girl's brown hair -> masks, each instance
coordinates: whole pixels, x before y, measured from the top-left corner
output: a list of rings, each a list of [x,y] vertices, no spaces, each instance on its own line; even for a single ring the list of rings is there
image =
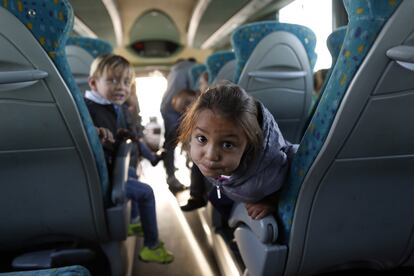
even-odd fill
[[[254,158],[262,145],[262,131],[258,119],[258,108],[255,100],[250,96],[240,87],[229,82],[226,82],[210,88],[200,95],[183,116],[179,129],[179,140],[186,148],[189,146],[193,129],[198,119],[200,113],[204,110],[209,109],[217,113],[241,127],[246,136],[248,143],[246,153],[251,154],[251,157]]]

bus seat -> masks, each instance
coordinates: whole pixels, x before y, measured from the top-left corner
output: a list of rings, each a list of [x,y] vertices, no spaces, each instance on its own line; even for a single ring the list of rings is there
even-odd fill
[[[316,107],[319,103],[320,98],[331,75],[333,69],[337,61],[337,59],[340,53],[345,36],[347,30],[347,26],[341,26],[334,31],[328,36],[327,41],[327,46],[329,51],[331,55],[332,61],[331,66],[326,74],[325,78],[319,93],[313,93],[312,98],[312,102],[309,115],[304,127],[303,132],[304,132],[309,124],[316,109]]]
[[[347,26],[341,26],[334,31],[328,36],[327,41],[327,47],[331,55],[332,60],[331,65],[327,74],[325,78],[325,80],[321,89],[321,92],[323,92],[328,81],[339,56],[347,30]]]
[[[76,83],[79,87],[82,93],[89,89],[88,79],[89,75],[90,67],[93,61],[97,56],[105,54],[112,53],[113,49],[111,45],[107,42],[103,40],[95,38],[83,37],[76,36],[74,37],[69,37],[66,44],[65,50],[68,62]]]
[[[331,67],[332,69],[335,65],[339,56],[341,50],[348,26],[346,25],[344,26],[339,27],[328,36],[327,41],[327,47],[331,55],[332,59]]]
[[[234,77],[236,65],[236,59],[232,59],[234,60],[229,61],[225,64],[223,66],[218,73],[214,82],[212,83],[214,84],[221,80],[227,80],[233,82],[234,82]]]
[[[217,79],[218,74],[225,64],[235,59],[235,57],[234,52],[230,51],[218,51],[209,56],[206,61],[207,70],[209,75],[209,84],[212,84],[222,79]],[[233,81],[233,76],[232,78],[227,80],[234,82]]]
[[[91,275],[88,269],[82,266],[78,265],[73,265],[75,266],[60,267],[60,268],[45,269],[26,271],[22,271],[10,272],[0,273],[1,276],[46,276],[44,275],[53,276],[89,276]]]
[[[67,0],[41,0],[24,2],[8,1],[0,2],[0,73],[0,118],[2,129],[0,144],[0,179],[7,180],[2,182],[0,217],[2,224],[0,228],[0,252],[7,252],[11,250],[22,250],[44,244],[75,241],[86,241],[101,245],[105,253],[122,255],[119,251],[107,248],[116,248],[126,238],[129,215],[123,186],[126,179],[127,165],[131,144],[123,144],[116,161],[117,169],[113,172],[111,187],[104,157],[103,150],[82,96],[72,76],[66,57],[64,47],[73,23],[73,10]],[[118,258],[116,263],[125,264]]]
[[[95,58],[101,55],[113,53],[113,49],[112,45],[108,42],[104,40],[96,38],[84,37],[77,36],[73,36],[68,38],[66,45],[70,45],[77,46],[85,50],[94,58]]]
[[[414,50],[414,23],[412,19],[414,1],[402,0],[393,1],[383,0],[343,0],[350,20],[342,49],[317,109],[294,157],[288,181],[282,188],[278,205],[278,219],[267,225],[278,228],[277,242],[270,245],[279,247],[281,253],[261,266],[247,258],[246,246],[251,243],[267,248],[266,244],[258,240],[256,231],[252,231],[246,218],[232,223],[238,226],[235,235],[249,275],[259,275],[263,271],[283,271],[271,275],[310,275],[337,270],[356,268],[383,270],[414,265],[414,259],[411,255],[414,247],[413,227],[414,211],[412,204],[414,165],[414,125],[406,123],[408,118],[414,118],[414,79],[412,54]]]
[[[276,119],[285,138],[293,143],[299,143],[302,136],[304,125],[308,116],[313,90],[313,76],[312,69],[316,60],[316,54],[314,50],[316,42],[315,34],[308,28],[304,26],[273,21],[263,21],[244,25],[235,30],[232,36],[232,42],[237,61],[235,79],[247,92],[264,103]]]
[[[189,73],[190,75],[191,87],[194,91],[198,91],[199,89],[199,79],[200,75],[206,71],[207,71],[207,68],[205,64],[194,64],[190,69]]]

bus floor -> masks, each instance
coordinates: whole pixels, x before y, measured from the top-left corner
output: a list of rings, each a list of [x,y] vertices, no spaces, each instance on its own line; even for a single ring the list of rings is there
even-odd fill
[[[153,188],[156,200],[156,209],[159,235],[159,239],[165,243],[165,247],[174,254],[174,261],[169,264],[146,263],[139,260],[138,254],[143,245],[143,238],[138,238],[136,247],[132,272],[132,276],[145,275],[155,275],[159,276],[170,275],[190,276],[207,275],[220,275],[218,267],[215,261],[214,256],[203,231],[197,212],[193,212],[183,213],[179,207],[189,196],[189,190],[181,192],[175,196],[168,190],[168,186],[166,182],[165,171],[161,161],[156,167],[152,167],[148,161],[142,160],[141,165],[140,180],[148,184]],[[181,182],[187,186],[190,184],[189,171],[185,166],[185,161],[176,163],[178,169],[176,176]]]

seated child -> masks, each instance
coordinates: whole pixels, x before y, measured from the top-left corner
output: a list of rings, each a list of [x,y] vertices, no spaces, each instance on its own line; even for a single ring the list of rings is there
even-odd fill
[[[129,127],[126,118],[128,116],[127,107],[123,105],[127,99],[131,92],[131,86],[134,74],[129,62],[121,56],[109,54],[96,58],[92,64],[89,79],[90,91],[85,92],[85,100],[95,126],[102,141],[109,172],[111,172],[112,161],[114,154],[115,148],[114,139],[117,143],[126,136],[128,138],[134,130]],[[144,235],[144,246],[140,251],[139,256],[141,260],[151,262],[168,263],[173,261],[173,254],[165,249],[163,242],[158,239],[158,233],[155,204],[155,200],[152,188],[147,184],[140,182],[136,174],[136,168],[130,167],[128,174],[128,179],[126,185],[126,195],[132,202],[131,222],[137,217],[139,211]]]
[[[217,85],[208,89],[197,98],[195,102],[185,114],[181,122],[179,140],[189,148],[191,159],[201,172],[215,187],[210,192],[208,196],[213,205],[226,216],[230,215],[231,208],[234,201],[246,203],[247,213],[254,219],[260,219],[275,211],[276,201],[276,194],[283,184],[286,178],[292,156],[297,148],[284,139],[274,118],[264,105],[254,99],[240,87],[230,83]]]

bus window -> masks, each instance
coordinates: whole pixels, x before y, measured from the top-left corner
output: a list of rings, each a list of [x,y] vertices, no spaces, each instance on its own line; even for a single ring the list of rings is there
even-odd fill
[[[315,32],[317,39],[316,49],[315,50],[317,54],[317,61],[314,70],[316,73],[319,69],[330,68],[331,64],[331,56],[327,48],[326,43],[327,38],[332,31],[332,0],[326,0],[312,1],[306,0],[296,0],[279,11],[279,22],[300,24],[308,27]]]

